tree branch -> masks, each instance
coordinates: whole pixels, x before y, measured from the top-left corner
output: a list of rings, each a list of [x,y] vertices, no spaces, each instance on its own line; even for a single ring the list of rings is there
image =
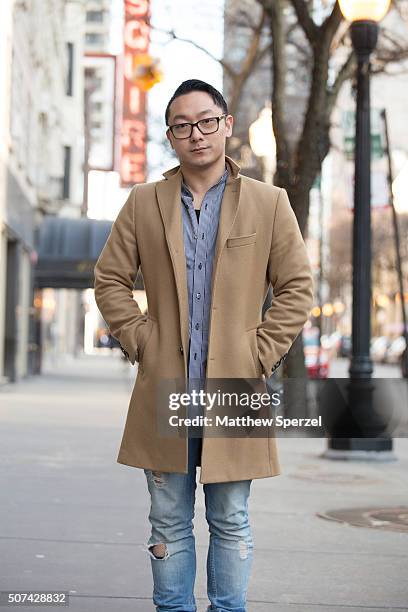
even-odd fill
[[[236,78],[237,74],[229,63],[228,63],[222,58],[218,58],[205,48],[194,41],[193,40],[180,37],[176,34],[174,30],[166,30],[150,24],[150,27],[156,31],[166,34],[170,37],[171,40],[175,40],[193,45],[194,47],[203,52],[209,57],[220,64],[228,75],[232,78]]]
[[[291,178],[292,166],[285,122],[286,84],[286,54],[285,47],[286,37],[282,7],[282,0],[259,0],[267,12],[272,40],[271,53],[272,51],[272,115],[273,129],[276,142],[277,165],[276,182],[279,185],[289,184]]]
[[[307,6],[303,0],[289,0],[296,14],[298,22],[301,27],[312,47],[314,46],[319,34],[319,28],[314,22],[308,10]]]
[[[338,73],[333,85],[329,90],[327,98],[328,98],[327,111],[329,118],[336,102],[339,92],[342,86],[347,80],[351,78],[355,70],[355,63],[356,57],[354,51],[351,51],[345,62],[343,64]]]
[[[325,42],[330,45],[340,25],[343,20],[343,16],[340,9],[338,2],[336,0],[332,11],[324,21],[320,29],[322,31]]]
[[[263,7],[260,18],[251,38],[245,59],[241,65],[239,72],[235,72],[233,79],[232,95],[230,96],[229,106],[231,114],[235,113],[237,109],[239,100],[245,83],[264,54],[269,45],[260,52],[259,50],[260,42],[266,21],[266,11]]]

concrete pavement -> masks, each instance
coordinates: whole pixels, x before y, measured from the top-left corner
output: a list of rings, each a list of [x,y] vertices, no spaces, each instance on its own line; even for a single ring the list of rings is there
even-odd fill
[[[0,486],[2,501],[0,508],[0,590],[62,590],[71,592],[70,609],[75,611],[152,612],[150,560],[141,548],[149,536],[147,491],[143,471],[117,464],[116,459],[133,382],[136,370],[110,354],[51,363],[44,375],[0,388]],[[280,476],[253,481],[250,509],[255,548],[248,612],[364,612],[380,610],[408,610],[408,533],[362,528],[327,520],[316,515],[332,509],[359,507],[408,506],[408,439],[395,439],[394,448],[398,461],[388,463],[338,462],[319,457],[326,447],[325,439],[278,439],[282,472]],[[198,565],[196,592],[199,612],[204,612],[207,604],[205,566],[208,537],[202,486],[198,484],[195,525]]]

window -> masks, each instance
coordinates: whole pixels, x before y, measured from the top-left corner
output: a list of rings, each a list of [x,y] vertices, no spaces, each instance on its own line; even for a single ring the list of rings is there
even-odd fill
[[[86,43],[89,44],[103,44],[104,40],[104,38],[103,34],[99,33],[88,33],[90,32],[86,33]]]
[[[63,199],[69,199],[70,195],[70,186],[71,164],[71,146],[64,146],[64,167],[63,190]]]
[[[101,77],[96,77],[92,78],[86,78],[86,87],[88,88],[99,89],[102,87],[103,81]]]
[[[99,22],[99,23],[103,22],[103,16],[104,18],[103,11],[101,10],[91,10],[86,12],[86,21],[89,22]]]
[[[102,111],[102,102],[96,101],[91,103],[91,108],[92,112],[93,112],[97,113]]]
[[[73,96],[73,72],[74,50],[74,46],[72,42],[67,42],[66,48],[67,52],[67,64],[66,87],[66,96]]]

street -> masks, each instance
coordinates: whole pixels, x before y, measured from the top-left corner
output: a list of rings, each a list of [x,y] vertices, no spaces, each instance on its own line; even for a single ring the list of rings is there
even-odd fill
[[[2,590],[69,590],[71,611],[86,612],[97,610],[153,612],[150,560],[141,547],[148,537],[148,498],[143,471],[115,463],[135,371],[116,356],[100,355],[50,363],[43,374],[0,389],[1,444],[0,487],[3,494],[0,509],[0,536],[1,556],[0,585]],[[397,461],[378,463],[345,463],[319,458],[326,445],[323,439],[279,439],[282,475],[253,481],[250,508],[255,546],[253,572],[248,594],[249,612],[286,612],[408,610],[408,588],[406,578],[408,555],[408,532],[357,527],[319,517],[316,513],[345,508],[406,506],[408,499],[408,439],[396,439],[394,445]],[[202,487],[198,484],[195,525],[198,559],[196,591],[198,611],[204,612],[207,603],[205,565],[208,536]]]
[[[205,441],[198,471],[194,523],[197,557],[196,612],[207,612],[207,555],[210,536],[206,514],[225,554],[211,554],[214,612],[347,612],[408,611],[408,3],[401,0],[277,1],[191,0],[0,0],[0,395],[0,608],[13,604],[24,610],[56,608],[52,594],[65,593],[72,612],[154,612],[152,562],[156,592],[165,591],[159,612],[188,612],[178,576],[190,576],[181,562],[186,543],[177,530],[190,515],[189,493],[182,478],[168,479],[165,472],[182,469],[192,448],[173,438],[186,427],[220,439]],[[150,515],[157,516],[162,565],[149,553]],[[253,564],[248,587],[248,532],[248,513],[254,544]],[[131,465],[147,466],[150,492],[164,495],[152,509],[144,471]],[[223,483],[210,489],[207,514],[202,480]],[[255,383],[238,388],[232,377],[254,376]],[[20,595],[41,592],[45,598],[22,604]],[[198,403],[194,394],[204,378],[208,383]],[[253,476],[249,505],[245,482]]]

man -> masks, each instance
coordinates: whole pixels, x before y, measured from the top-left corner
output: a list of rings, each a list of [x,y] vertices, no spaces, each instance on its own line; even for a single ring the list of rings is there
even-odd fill
[[[196,612],[194,589],[196,562],[193,523],[197,465],[204,490],[210,539],[207,562],[207,588],[211,612],[245,612],[253,545],[247,509],[251,480],[280,474],[275,438],[224,437],[182,438],[158,436],[155,409],[155,389],[163,379],[254,378],[264,380],[280,365],[307,318],[312,304],[312,275],[304,243],[285,190],[239,175],[239,166],[225,154],[226,139],[232,135],[233,119],[221,94],[209,84],[193,79],[180,84],[166,108],[167,137],[181,164],[164,173],[165,180],[135,185],[119,214],[95,268],[95,295],[100,311],[132,364],[138,361],[138,370],[117,462],[144,469],[151,498],[151,536],[146,547],[151,559],[154,585],[153,600],[158,612]],[[148,304],[148,315],[143,315],[131,292],[140,265],[142,269]],[[274,292],[273,303],[261,321],[262,306],[270,284]]]

